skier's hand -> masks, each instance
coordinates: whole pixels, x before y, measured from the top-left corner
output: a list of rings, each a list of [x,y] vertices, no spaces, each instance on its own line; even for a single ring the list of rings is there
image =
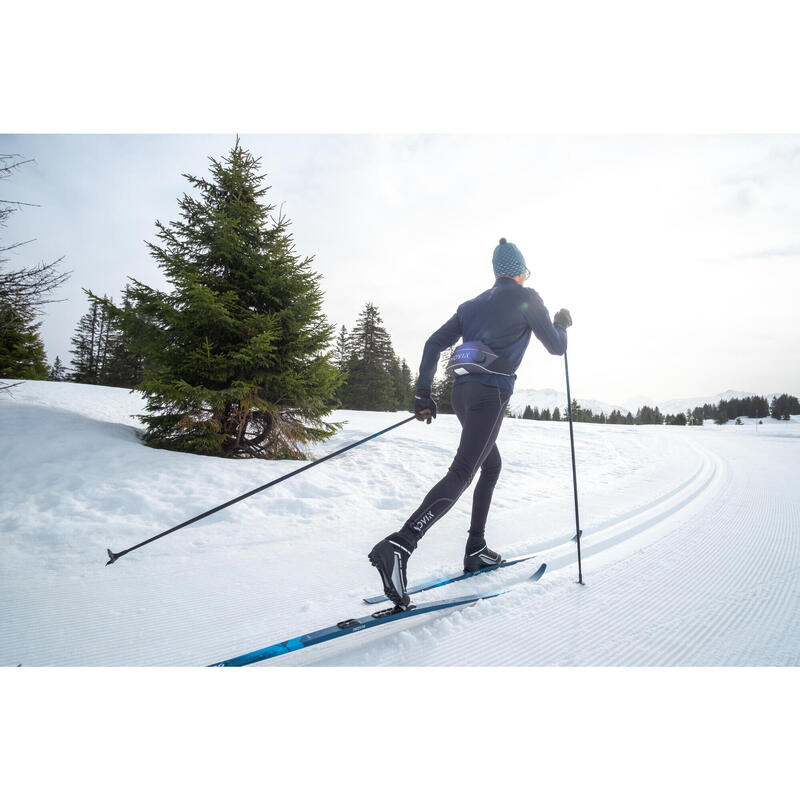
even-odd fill
[[[569,327],[573,324],[570,312],[566,309],[562,308],[555,314],[553,322],[554,325],[560,325],[565,328]]]
[[[424,421],[430,424],[437,414],[437,407],[435,401],[431,398],[429,389],[416,389],[414,399],[414,411],[416,419],[420,421]]]

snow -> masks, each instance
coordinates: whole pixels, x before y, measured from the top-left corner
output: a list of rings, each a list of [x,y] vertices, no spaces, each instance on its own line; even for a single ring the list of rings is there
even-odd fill
[[[460,435],[456,417],[442,414],[432,426],[411,423],[107,565],[106,547],[119,551],[302,465],[297,462],[224,460],[151,449],[139,440],[142,397],[124,390],[64,383],[27,382],[0,397],[0,665],[204,665],[370,611],[360,600],[381,587],[365,555],[376,540],[397,529],[449,463]],[[505,462],[486,532],[490,545],[508,557],[538,550],[549,567],[542,581],[466,608],[394,623],[265,662],[264,667],[299,665],[796,665],[800,663],[800,505],[797,476],[800,460],[800,418],[789,422],[697,427],[575,425],[585,587],[576,586],[573,501],[568,428],[565,423],[505,419],[498,443]],[[424,539],[410,562],[409,580],[420,580],[459,568],[470,510],[469,492]],[[313,452],[318,457],[406,418],[404,413],[337,411],[333,419],[348,422],[341,432]],[[535,561],[424,594],[430,600],[517,582],[535,569]]]

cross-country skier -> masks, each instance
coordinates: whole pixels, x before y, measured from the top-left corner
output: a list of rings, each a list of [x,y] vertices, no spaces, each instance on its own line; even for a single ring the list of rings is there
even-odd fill
[[[429,423],[437,416],[436,404],[429,394],[441,352],[462,338],[464,344],[456,349],[451,364],[456,375],[452,393],[452,404],[462,428],[459,447],[446,475],[436,484],[400,530],[377,543],[369,554],[369,561],[379,570],[386,596],[402,609],[409,606],[406,573],[408,559],[427,530],[449,511],[480,469],[481,474],[474,491],[471,521],[465,552],[464,570],[471,572],[502,561],[502,556],[488,548],[485,539],[485,526],[494,488],[501,470],[501,458],[495,442],[513,389],[516,375],[533,332],[551,354],[563,355],[567,346],[566,328],[572,324],[571,314],[565,308],[557,312],[552,323],[542,300],[535,290],[523,286],[530,274],[522,254],[514,244],[502,238],[493,253],[492,262],[496,279],[492,288],[461,304],[454,315],[428,339],[424,347],[414,399],[416,419]]]

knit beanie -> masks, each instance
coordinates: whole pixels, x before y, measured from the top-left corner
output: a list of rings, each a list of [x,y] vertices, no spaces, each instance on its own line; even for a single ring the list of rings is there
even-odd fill
[[[495,277],[514,277],[523,273],[527,269],[524,257],[518,248],[513,243],[507,242],[506,238],[501,238],[493,253],[492,260]]]

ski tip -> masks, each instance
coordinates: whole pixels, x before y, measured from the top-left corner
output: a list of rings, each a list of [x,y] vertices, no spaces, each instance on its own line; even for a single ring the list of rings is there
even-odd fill
[[[573,542],[577,542],[579,535],[582,539],[583,530],[579,530],[577,534],[571,538]]]
[[[534,574],[530,578],[531,581],[538,581],[542,577],[545,572],[547,567],[547,563],[542,563]]]
[[[119,557],[119,555],[115,554],[109,549],[107,549],[107,552],[109,557],[109,561],[107,562],[106,563],[106,567],[107,566],[115,562]]]

